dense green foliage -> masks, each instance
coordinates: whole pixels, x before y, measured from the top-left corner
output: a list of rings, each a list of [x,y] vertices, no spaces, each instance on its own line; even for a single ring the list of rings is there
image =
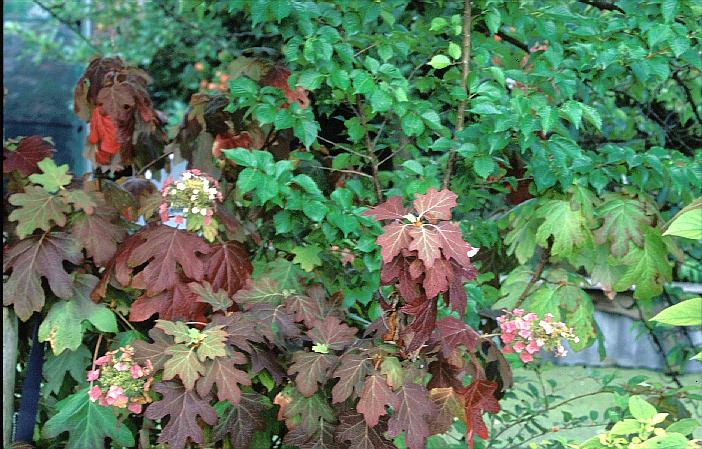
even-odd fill
[[[517,447],[544,429],[504,441],[499,435],[521,422],[509,411],[499,414],[499,402],[511,386],[510,364],[522,364],[515,355],[502,356],[494,334],[499,310],[519,308],[565,322],[577,334],[576,352],[602,341],[588,288],[598,284],[609,297],[632,290],[642,318],[653,316],[662,300],[674,303],[685,296],[668,285],[674,280],[700,281],[702,254],[694,228],[702,187],[702,6],[693,0],[547,1],[249,1],[34,2],[67,27],[90,17],[95,34],[69,44],[52,38],[52,29],[30,32],[11,23],[4,27],[47,53],[85,62],[92,53],[124,59],[93,59],[76,89],[76,113],[92,125],[87,155],[96,167],[95,180],[77,180],[50,159],[51,145],[37,137],[5,142],[6,210],[9,214],[3,300],[24,322],[37,312],[44,317],[39,339],[50,342],[39,417],[40,447],[56,447],[59,434],[68,448],[96,448],[108,437],[117,445],[169,443],[172,448],[222,443],[234,447],[441,447],[440,433],[458,445]],[[133,343],[137,360],[153,362],[156,380],[152,402],[143,416],[120,415],[90,401],[84,373],[98,354]],[[223,197],[211,223],[190,210],[186,231],[160,223],[156,212],[163,197],[144,173],[161,166],[166,151],[215,177]],[[666,420],[641,398],[681,397],[688,393],[608,385],[604,387],[625,399],[601,424],[620,421],[605,437],[611,440],[637,432],[640,440],[657,438],[648,427]],[[686,448],[691,421],[667,425],[675,447]],[[666,363],[675,370],[699,350],[682,343]],[[682,331],[648,325],[650,333]],[[585,424],[587,417],[569,417],[569,425]],[[481,413],[498,414],[486,424]],[[671,418],[687,417],[677,408]]]

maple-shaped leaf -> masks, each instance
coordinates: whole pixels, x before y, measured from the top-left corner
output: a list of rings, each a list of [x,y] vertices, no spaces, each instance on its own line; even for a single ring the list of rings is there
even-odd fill
[[[66,224],[66,214],[70,212],[70,207],[58,196],[52,195],[41,188],[36,186],[27,186],[24,192],[12,194],[9,198],[10,205],[17,206],[10,214],[8,220],[18,222],[15,231],[21,240],[32,234],[36,229],[40,229],[46,232],[51,229],[52,223],[62,227]]]
[[[377,372],[366,378],[361,396],[356,408],[357,411],[363,415],[368,426],[373,427],[377,425],[381,417],[387,414],[385,407],[386,405],[391,407],[396,411],[400,404],[397,394],[390,389],[384,377]]]
[[[402,196],[392,196],[387,201],[368,210],[362,213],[363,216],[375,216],[375,220],[395,219],[400,220],[407,214],[407,209],[402,205]]]
[[[266,423],[264,413],[273,406],[268,398],[258,393],[243,392],[237,405],[228,404],[214,429],[213,441],[221,441],[228,433],[233,449],[248,449],[255,432],[266,430]]]
[[[282,305],[276,306],[272,304],[261,303],[253,306],[249,311],[254,320],[257,332],[264,337],[270,342],[283,347],[285,346],[284,340],[291,339],[299,337],[301,333],[299,328],[294,321],[294,316],[288,312],[286,308]]]
[[[613,196],[596,210],[596,214],[604,220],[600,228],[594,232],[595,242],[601,245],[609,241],[611,254],[617,257],[623,257],[629,252],[630,242],[634,242],[639,248],[644,245],[643,225],[651,225],[652,218],[646,215],[644,206],[638,201],[629,198]]]
[[[128,260],[128,265],[135,267],[149,262],[141,272],[148,293],[155,294],[174,287],[177,281],[178,268],[179,266],[188,278],[197,281],[203,280],[205,269],[203,260],[199,258],[198,254],[208,254],[211,250],[208,244],[201,238],[193,234],[163,225],[157,225],[142,229],[140,233],[144,241],[133,250]],[[213,279],[208,279],[214,285]]]
[[[477,275],[477,271],[473,265],[463,266],[452,260],[450,263],[453,271],[453,279],[450,283],[448,292],[444,292],[444,300],[448,299],[450,306],[453,311],[457,312],[459,316],[464,316],[466,311],[467,297],[464,285],[465,282],[475,279]]]
[[[39,171],[38,163],[46,158],[50,158],[55,151],[54,146],[49,140],[37,135],[23,138],[18,142],[14,141],[6,142],[3,151],[3,173],[10,173],[17,170],[24,178]]]
[[[449,363],[447,359],[439,355],[438,359],[433,361],[429,364],[429,371],[432,376],[428,384],[428,388],[432,389],[439,388],[444,388],[451,387],[455,389],[459,389],[463,387],[462,379],[463,377],[461,370]]]
[[[333,316],[328,316],[322,321],[318,321],[312,329],[307,332],[307,334],[315,344],[320,344],[331,350],[341,350],[355,340],[355,335],[358,330],[343,323],[337,318]]]
[[[215,326],[209,325],[201,331],[198,340],[197,355],[203,363],[207,359],[213,359],[226,356],[225,346],[225,342],[228,336],[226,331],[223,330],[224,326]]]
[[[50,158],[46,158],[37,163],[37,165],[42,172],[41,174],[37,173],[30,175],[29,179],[32,183],[41,185],[48,193],[55,193],[60,189],[70,184],[72,177],[68,173],[69,166],[66,164],[59,166]]]
[[[182,279],[182,275],[179,275],[175,285],[172,289],[160,292],[150,297],[147,292],[141,296],[131,305],[129,317],[130,321],[144,321],[150,318],[154,314],[158,314],[161,319],[170,320],[191,320],[200,321],[204,320],[203,312],[206,307],[205,304],[197,301],[198,297],[192,292],[187,283]],[[146,288],[146,285],[133,285],[137,283],[133,282],[132,288]],[[134,277],[136,281],[138,277]]]
[[[150,360],[155,370],[160,371],[170,355],[165,350],[173,344],[173,340],[169,337],[160,329],[156,328],[151,328],[148,333],[149,337],[153,340],[153,344],[143,340],[137,340],[132,344],[135,349],[135,361],[145,366],[146,360]]]
[[[586,241],[589,232],[585,225],[585,218],[580,210],[574,210],[571,206],[571,202],[566,200],[549,200],[537,210],[536,216],[540,218],[544,218],[544,222],[540,225],[537,231],[536,236],[537,241],[541,246],[546,247],[547,241],[550,236],[553,236],[553,244],[551,252],[554,255],[567,256],[571,254],[574,248],[582,246]]]
[[[29,320],[33,312],[38,312],[42,310],[45,300],[45,295],[41,280],[42,276],[47,279],[51,290],[59,298],[70,299],[73,293],[72,284],[72,279],[63,267],[63,261],[67,261],[73,264],[78,264],[81,260],[80,252],[75,243],[67,234],[57,232],[44,234],[21,240],[4,253],[3,272],[12,271],[7,281],[3,283],[3,306],[13,305],[16,315],[23,321]]]
[[[498,387],[497,383],[481,379],[476,379],[463,391],[466,422],[466,439],[470,449],[472,449],[474,444],[474,436],[476,435],[483,439],[487,439],[489,435],[487,427],[482,417],[482,412],[497,413],[500,411],[500,405],[494,395],[495,391]]]
[[[184,344],[177,344],[167,348],[164,352],[171,357],[164,363],[163,380],[170,380],[178,376],[187,390],[193,389],[196,381],[204,374],[205,368],[198,356],[195,348]]]
[[[150,419],[156,420],[169,416],[168,422],[161,431],[158,441],[160,443],[168,443],[170,449],[184,449],[189,439],[194,443],[200,444],[204,442],[204,437],[202,429],[198,423],[198,415],[206,424],[213,425],[217,422],[216,412],[209,404],[208,398],[202,398],[193,390],[188,390],[176,382],[157,382],[153,389],[164,397],[160,400],[153,403],[146,409],[145,416]]]
[[[100,202],[100,207],[95,208],[92,213],[80,213],[72,219],[70,232],[85,250],[87,255],[92,258],[95,263],[100,266],[106,266],[115,254],[117,250],[117,245],[126,237],[126,229],[113,223],[119,218],[117,211],[106,206],[104,202]]]
[[[635,284],[634,298],[646,301],[662,293],[664,284],[672,280],[672,267],[668,260],[668,250],[665,242],[661,235],[660,230],[645,226],[644,231],[644,243],[643,248],[632,246],[630,252],[621,260],[626,266],[625,274],[611,287],[616,291],[623,291]]]
[[[286,434],[282,441],[284,445],[301,449],[342,449],[335,437],[334,433],[336,426],[324,420],[320,420],[319,424],[313,434],[309,434],[301,427],[296,428]]]
[[[239,290],[234,294],[233,299],[236,303],[242,305],[246,311],[257,304],[261,304],[280,305],[285,298],[285,296],[279,289],[276,283],[270,279],[266,278],[260,278],[254,280],[250,279],[246,281],[245,287]]]
[[[115,314],[103,304],[95,304],[90,298],[90,294],[98,281],[97,277],[87,274],[74,274],[73,293],[69,301],[59,301],[53,304],[39,328],[38,336],[40,342],[49,341],[54,354],[58,355],[66,349],[73,351],[82,345],[83,335],[83,322],[88,320],[98,331],[114,333],[118,331]]]
[[[235,347],[248,353],[252,353],[253,349],[250,343],[263,343],[263,338],[257,332],[253,322],[240,312],[236,312],[226,315],[216,314],[212,320],[212,325],[222,325],[228,334],[227,342]]]
[[[460,320],[451,316],[440,319],[436,324],[436,328],[438,334],[437,338],[441,346],[443,355],[448,358],[459,345],[463,345],[467,349],[472,352],[477,344],[480,337],[478,333]]]
[[[435,227],[430,225],[423,225],[419,226],[410,226],[408,232],[412,239],[408,247],[411,251],[417,251],[417,256],[424,264],[427,269],[431,268],[436,260],[442,256],[441,251],[441,239]]]
[[[76,351],[65,351],[58,355],[48,354],[42,368],[43,374],[43,383],[41,388],[42,396],[47,399],[51,395],[58,395],[63,385],[64,379],[69,375],[81,388],[88,385],[85,375],[91,364],[92,356],[91,351],[84,345],[80,345]]]
[[[406,341],[406,349],[410,352],[421,347],[430,337],[435,325],[437,305],[435,300],[421,298],[400,308],[405,313],[414,316],[413,322],[402,331],[404,337]]]
[[[398,256],[389,263],[383,264],[381,271],[381,282],[386,285],[392,285],[397,278],[397,286],[402,297],[408,302],[413,302],[419,298],[420,294],[418,290],[420,283],[417,279],[412,278],[410,267],[416,262],[422,263],[419,261],[411,261],[406,257]]]
[[[98,200],[96,197],[96,192],[90,192],[83,189],[62,190],[61,193],[67,202],[73,205],[74,209],[77,211],[83,211],[89,215],[93,214],[95,209],[98,205]]]
[[[255,348],[255,346],[250,354],[251,360],[251,374],[255,375],[265,369],[273,379],[276,385],[281,385],[286,377],[285,370],[275,356],[275,354],[267,348],[263,349]]]
[[[470,258],[477,253],[477,249],[472,247],[471,245],[463,240],[462,233],[458,224],[450,222],[442,222],[433,227],[438,233],[440,240],[441,250],[446,259],[454,259],[459,265],[466,266],[471,264]]]
[[[437,192],[434,188],[429,188],[426,194],[415,194],[415,199],[413,203],[414,208],[418,215],[418,218],[424,218],[430,220],[451,220],[451,211],[457,204],[457,195],[446,188]]]
[[[408,229],[408,225],[400,223],[392,223],[383,227],[383,233],[376,239],[376,243],[381,247],[381,254],[384,263],[390,263],[396,256],[400,254],[402,250],[410,245],[411,241],[411,235]]]
[[[298,390],[303,396],[308,397],[312,396],[318,389],[319,385],[324,385],[329,377],[328,373],[337,361],[337,357],[333,355],[315,352],[298,351],[293,354],[292,363],[287,372],[290,376],[296,374],[295,379],[295,384]]]
[[[339,442],[348,442],[348,449],[392,449],[396,447],[382,435],[387,429],[387,419],[381,418],[376,426],[370,427],[366,422],[363,415],[351,410],[342,412],[339,416],[340,423],[337,427],[336,432],[336,437]]]
[[[229,357],[219,357],[209,362],[206,368],[205,375],[198,381],[196,390],[201,397],[203,397],[211,392],[213,386],[217,385],[217,396],[219,400],[226,400],[235,405],[239,404],[241,396],[241,391],[238,385],[251,385],[251,381],[246,372],[236,368],[234,364],[246,364],[246,359],[242,353],[234,353]]]
[[[372,373],[373,367],[371,363],[371,359],[365,355],[351,352],[341,356],[339,365],[334,371],[332,377],[340,379],[332,389],[332,403],[334,404],[342,402],[352,396],[355,398],[361,395],[364,385],[364,381],[366,377]]]
[[[421,385],[410,383],[402,386],[397,395],[399,399],[399,405],[388,422],[388,435],[392,437],[398,436],[401,432],[405,431],[405,445],[410,449],[420,449],[424,448],[426,439],[431,434],[428,421],[436,414],[436,408],[434,404],[428,397],[428,393],[425,387]]]
[[[336,420],[335,415],[327,400],[317,393],[309,397],[304,397],[292,389],[289,400],[283,410],[283,416],[287,422],[299,422],[299,425],[307,435],[314,435],[320,425],[320,421],[324,421],[328,423],[332,423]]]
[[[69,433],[68,441],[64,444],[67,449],[103,449],[105,445],[105,439],[110,438],[115,445],[122,447],[133,447],[135,443],[131,430],[126,424],[119,421],[117,416],[110,407],[99,406],[97,402],[90,401],[87,387],[56,403],[56,412],[42,427],[42,437],[53,440],[65,432]]]
[[[448,388],[434,388],[429,391],[429,398],[435,404],[437,412],[431,418],[429,422],[430,426],[430,432],[433,434],[440,434],[448,431],[456,418],[465,423],[464,397],[456,393],[453,388]]]
[[[210,283],[214,291],[224,290],[230,297],[243,287],[250,276],[252,271],[252,267],[247,254],[241,246],[236,242],[231,241],[212,244],[205,269],[204,279]],[[188,276],[193,279],[200,280],[196,277]]]
[[[214,291],[209,282],[205,281],[201,284],[193,282],[188,284],[188,286],[193,293],[198,296],[198,301],[206,303],[211,305],[213,311],[227,310],[233,303],[232,299],[227,294],[225,290],[221,289]]]
[[[324,319],[324,305],[319,299],[313,295],[308,296],[300,294],[294,294],[285,298],[285,304],[287,309],[294,314],[296,322],[303,322],[308,327],[313,327],[316,321]]]
[[[405,370],[398,358],[390,356],[391,357],[384,357],[380,367],[381,374],[386,377],[388,385],[395,390],[396,390],[404,384]]]
[[[437,259],[431,268],[426,268],[425,275],[422,285],[424,289],[426,297],[430,299],[436,297],[441,293],[447,291],[454,280],[454,273],[450,263],[444,259]]]

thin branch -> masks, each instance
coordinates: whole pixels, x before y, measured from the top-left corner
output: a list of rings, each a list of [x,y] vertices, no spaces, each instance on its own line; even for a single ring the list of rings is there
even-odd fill
[[[673,71],[672,77],[684,91],[688,101],[697,120],[699,124],[702,124],[702,118],[697,110],[697,108],[693,100],[692,93],[688,87],[680,77],[678,71]]]
[[[336,143],[321,136],[316,137],[322,141],[343,149],[343,150],[358,156],[364,159],[368,159],[370,158],[367,154],[363,154],[352,149],[351,148],[341,144],[337,143]]]
[[[52,16],[52,17],[65,26],[87,44],[87,45],[98,53],[102,53],[100,49],[91,42],[87,37],[83,35],[78,27],[73,23],[64,18],[60,17],[51,7],[46,5],[39,0],[33,0],[33,3]]]
[[[541,257],[535,269],[534,274],[519,297],[514,307],[517,308],[521,305],[530,292],[533,287],[540,278],[543,273],[545,267],[551,254],[551,249],[552,245],[550,240],[547,246],[541,255]]]
[[[375,148],[371,140],[367,120],[363,111],[363,106],[361,96],[357,94],[356,97],[356,112],[364,129],[364,137],[371,165],[372,178],[375,190],[377,201],[379,203],[383,201],[382,187],[381,186],[378,174],[378,169],[379,165],[377,157],[375,153]]]
[[[461,59],[462,71],[460,85],[462,91],[467,94],[467,81],[470,71],[469,65],[471,53],[471,23],[472,19],[471,10],[471,0],[464,0],[463,25],[462,60]],[[453,173],[457,154],[456,149],[452,148],[449,153],[446,169],[442,185],[442,189],[447,188]],[[465,116],[466,100],[460,100],[458,107],[455,131],[457,135],[463,129],[465,121]]]
[[[495,34],[500,37],[503,41],[507,42],[513,45],[527,53],[530,53],[528,45],[518,40],[517,39],[502,32],[499,32]]]
[[[604,1],[598,0],[579,0],[580,3],[588,4],[588,5],[592,6],[601,10],[616,11],[621,13],[626,14],[624,10],[615,4]]]
[[[352,174],[365,177],[372,179],[372,176],[366,173],[361,172],[359,171],[344,169],[338,169],[327,167],[321,166],[317,168],[319,168],[325,170],[336,172],[340,172]]]
[[[141,175],[146,172],[147,168],[148,169],[156,163],[168,156],[169,156],[174,153],[172,152],[162,154],[155,159],[148,163],[143,167],[141,168],[137,174],[137,176]],[[131,172],[134,173],[134,171]]]
[[[643,310],[638,301],[633,302],[638,310],[639,317],[647,331],[651,337],[658,350],[665,368],[666,372],[665,374],[670,376],[679,388],[683,388],[683,385],[669,363],[666,356],[667,352],[663,346],[663,344],[655,333],[654,329],[645,317]]]

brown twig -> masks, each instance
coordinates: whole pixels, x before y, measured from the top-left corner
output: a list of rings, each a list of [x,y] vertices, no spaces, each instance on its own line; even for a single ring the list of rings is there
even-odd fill
[[[520,306],[529,294],[531,290],[538,280],[540,279],[546,265],[551,254],[552,245],[550,240],[548,244],[544,250],[538,263],[535,269],[534,274],[519,297],[514,307],[517,308]]]
[[[356,97],[356,112],[361,122],[361,124],[364,129],[364,138],[371,164],[371,170],[373,183],[375,190],[377,201],[379,203],[383,201],[382,187],[381,186],[378,174],[378,169],[379,165],[377,157],[375,153],[375,148],[371,140],[367,120],[364,112],[363,111],[363,106],[361,96],[357,94]]]
[[[677,83],[683,90],[695,116],[699,124],[702,124],[702,118],[697,110],[697,108],[693,100],[692,94],[689,88],[679,76],[679,71],[673,71],[672,76]]]
[[[588,4],[588,5],[592,6],[601,10],[616,11],[625,14],[624,10],[618,6],[612,3],[609,3],[605,1],[597,0],[579,0],[580,3]]]
[[[460,84],[461,90],[467,94],[466,90],[467,84],[467,78],[470,72],[470,66],[469,66],[471,51],[471,23],[472,19],[471,0],[464,0],[463,25],[462,60],[461,59],[462,71]],[[446,169],[442,185],[442,189],[448,188],[453,172],[457,154],[455,148],[452,148],[449,153]],[[458,107],[455,132],[458,133],[463,129],[465,121],[465,116],[466,100],[460,100]]]
[[[102,51],[94,44],[84,35],[81,33],[80,29],[68,20],[61,17],[56,13],[52,7],[46,5],[39,0],[32,0],[38,7],[45,11],[55,19],[59,22],[65,26],[87,44],[91,48],[101,55]]]
[[[146,170],[152,166],[156,163],[168,156],[175,153],[171,152],[168,152],[161,155],[155,159],[146,164],[145,166],[140,169],[136,176],[139,176],[146,172]],[[134,171],[131,172],[134,173]]]

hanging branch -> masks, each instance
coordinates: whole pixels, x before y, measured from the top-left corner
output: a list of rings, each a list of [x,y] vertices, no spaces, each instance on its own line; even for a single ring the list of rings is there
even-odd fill
[[[59,16],[52,7],[46,5],[39,0],[33,0],[33,3],[53,17],[53,18],[66,27],[73,33],[79,37],[83,41],[91,48],[95,51],[100,54],[102,53],[100,49],[93,44],[86,36],[81,33],[80,29],[75,26],[75,24],[64,18]]]
[[[467,78],[470,72],[470,65],[469,67],[471,48],[471,23],[472,19],[471,0],[464,0],[463,25],[462,59],[461,63],[462,67],[462,72],[460,84],[461,90],[467,95]],[[456,149],[452,148],[449,153],[445,174],[442,184],[442,188],[447,188],[454,169],[456,157]],[[460,132],[464,127],[465,117],[466,99],[459,101],[456,123],[456,133]]]
[[[552,246],[552,242],[553,241],[549,240],[547,246],[542,253],[539,261],[535,269],[534,274],[519,297],[514,307],[516,308],[520,307],[523,302],[530,292],[533,287],[540,278],[550,257],[551,253]]]
[[[382,188],[379,180],[378,171],[379,163],[375,151],[375,147],[370,137],[370,135],[367,120],[363,111],[363,106],[360,95],[356,94],[356,113],[358,116],[364,129],[364,138],[371,164],[371,174],[376,195],[377,201],[380,204],[383,200]]]

